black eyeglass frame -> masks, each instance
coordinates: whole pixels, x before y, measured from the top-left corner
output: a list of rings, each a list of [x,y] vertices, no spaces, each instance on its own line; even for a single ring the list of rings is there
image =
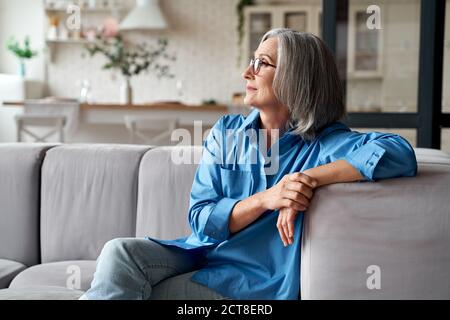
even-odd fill
[[[258,58],[251,58],[249,66],[251,66],[253,74],[256,75],[258,74],[261,68],[261,65],[270,66],[274,68],[278,67],[274,65],[264,61],[262,59]],[[257,62],[258,60],[258,64]],[[256,64],[256,68],[255,66]]]

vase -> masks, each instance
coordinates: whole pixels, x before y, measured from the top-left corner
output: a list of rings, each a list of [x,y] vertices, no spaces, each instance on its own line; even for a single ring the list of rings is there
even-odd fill
[[[22,60],[20,60],[19,63],[18,74],[23,78],[25,78],[26,74],[26,69],[25,62]]]
[[[128,77],[126,77],[123,81],[120,88],[120,103],[122,104],[126,104],[131,105],[132,103],[132,93],[133,95],[132,88],[130,82],[130,78]]]

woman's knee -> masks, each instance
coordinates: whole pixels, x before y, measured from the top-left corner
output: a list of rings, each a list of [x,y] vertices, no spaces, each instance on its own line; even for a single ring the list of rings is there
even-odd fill
[[[134,243],[136,239],[134,238],[116,238],[106,242],[100,254],[99,258],[115,257],[116,258],[123,256],[128,256],[132,249],[133,243]]]

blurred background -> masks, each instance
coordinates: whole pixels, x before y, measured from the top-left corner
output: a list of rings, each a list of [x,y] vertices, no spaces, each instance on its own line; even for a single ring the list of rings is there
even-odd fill
[[[242,104],[245,83],[241,75],[264,32],[274,27],[285,27],[313,33],[323,38],[335,54],[345,89],[348,117],[345,122],[354,130],[392,132],[401,134],[415,147],[428,147],[450,151],[450,0],[353,0],[77,0],[0,0],[0,103],[0,142],[27,141],[49,141],[111,143],[178,144],[170,136],[175,128],[184,128],[194,136],[197,120],[202,130],[209,128],[222,115],[228,113],[248,113],[250,109]],[[186,141],[190,144],[202,143],[200,138]]]

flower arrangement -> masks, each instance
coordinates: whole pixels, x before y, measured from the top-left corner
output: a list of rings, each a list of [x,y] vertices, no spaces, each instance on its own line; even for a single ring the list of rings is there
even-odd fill
[[[157,48],[148,48],[146,43],[136,45],[125,42],[122,35],[118,34],[112,37],[107,37],[103,35],[97,35],[95,43],[85,46],[91,57],[97,54],[101,54],[107,58],[107,63],[103,65],[103,69],[115,69],[120,71],[122,75],[128,78],[139,74],[144,71],[149,72],[154,72],[159,79],[164,77],[173,78],[169,71],[169,65],[161,64],[159,60],[163,59],[171,61],[176,60],[175,56],[170,55],[166,52],[168,43],[168,39],[158,39]]]
[[[175,56],[167,54],[168,39],[158,39],[156,48],[149,48],[146,43],[140,44],[133,44],[125,41],[120,33],[108,36],[104,31],[96,36],[93,44],[88,44],[86,48],[91,57],[97,54],[101,54],[106,57],[107,61],[102,68],[116,70],[120,71],[125,78],[120,90],[120,103],[125,104],[132,105],[133,91],[131,87],[130,80],[131,76],[136,76],[144,72],[151,72],[155,74],[158,79],[165,78],[172,78],[175,76],[169,72],[170,66],[162,63],[161,60],[167,60],[172,61],[176,60]]]
[[[28,36],[26,36],[23,42],[23,46],[13,37],[9,38],[9,39],[6,44],[6,48],[11,52],[19,59],[20,65],[20,72],[19,70],[20,75],[24,77],[26,72],[25,71],[25,65],[24,61],[28,59],[32,59],[34,57],[38,55],[37,51],[32,50],[30,46],[30,40]]]

